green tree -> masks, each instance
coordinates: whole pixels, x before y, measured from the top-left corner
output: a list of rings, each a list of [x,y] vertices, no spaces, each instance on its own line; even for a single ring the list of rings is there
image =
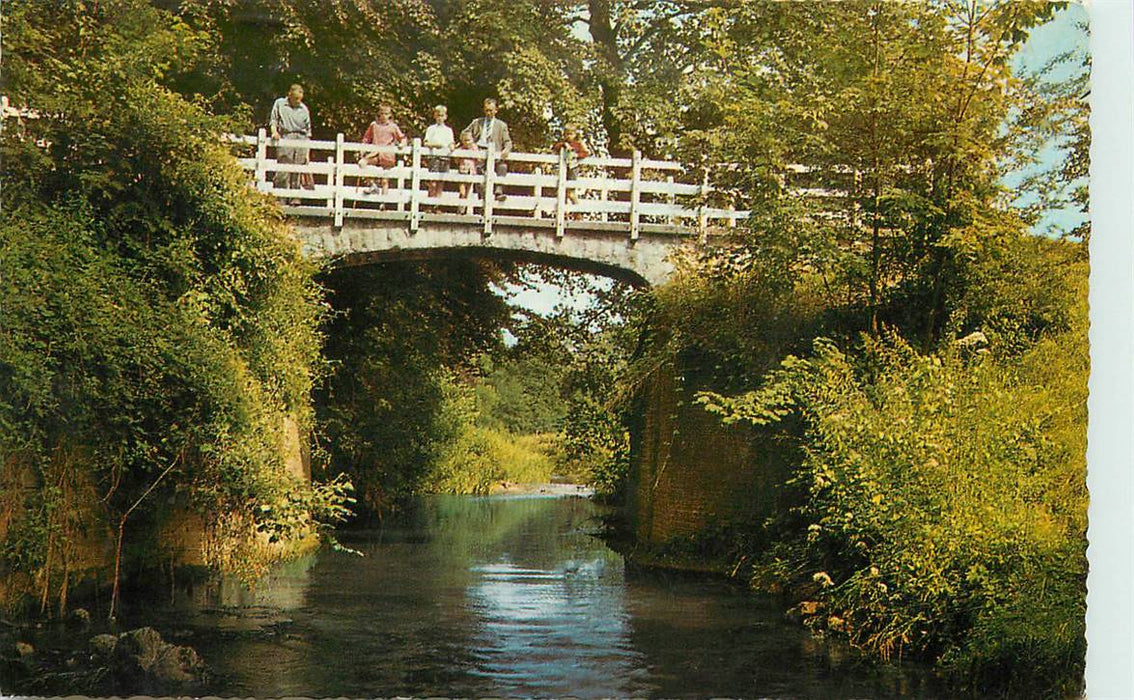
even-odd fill
[[[1090,149],[1089,100],[1090,55],[1087,49],[1087,28],[1085,19],[1079,19],[1074,25],[1080,41],[1050,59],[1044,66],[1022,77],[1016,102],[1019,108],[1009,125],[1015,148],[1012,154],[1020,189],[1029,195],[1023,204],[1031,222],[1037,222],[1046,212],[1067,210],[1082,217],[1083,221],[1060,234],[1089,241],[1090,223],[1088,217],[1088,185]],[[1069,17],[1081,16],[1086,10],[1080,5],[1072,5],[1063,12]],[[1051,158],[1052,151],[1062,157]]]
[[[202,94],[227,111],[246,104],[252,108],[256,123],[266,124],[272,102],[296,82],[305,84],[305,97],[312,109],[316,137],[331,138],[340,130],[357,139],[384,101],[395,106],[395,118],[409,126],[423,127],[428,120],[427,102],[444,80],[435,57],[440,35],[432,5],[419,0],[380,3],[369,0],[257,0],[237,4],[220,0],[186,0],[176,5],[181,20],[213,38],[207,61],[180,83],[185,90]]]
[[[5,18],[5,90],[16,104],[31,105],[39,115],[3,132],[5,218],[0,239],[4,338],[0,341],[1,447],[5,482],[30,471],[36,487],[26,495],[31,519],[44,515],[40,539],[8,538],[6,565],[35,553],[45,606],[55,569],[61,569],[60,608],[66,603],[67,543],[85,528],[116,528],[119,551],[154,525],[170,496],[204,513],[215,538],[233,540],[232,555],[210,563],[250,572],[265,565],[264,551],[253,547],[259,532],[286,539],[310,529],[313,517],[341,515],[341,486],[315,487],[288,476],[283,460],[284,425],[293,419],[303,432],[313,425],[309,393],[320,371],[318,287],[268,201],[247,189],[243,174],[219,138],[233,121],[216,117],[167,88],[208,47],[207,37],[144,2],[116,0],[89,6],[83,3],[11,3]],[[84,498],[89,522],[74,522]]]
[[[1056,7],[1049,3],[941,3],[905,4],[851,2],[811,8],[755,3],[735,11],[714,42],[699,91],[708,102],[729,105],[693,136],[712,146],[713,160],[737,165],[718,174],[720,186],[736,191],[757,209],[776,205],[788,166],[804,166],[784,184],[811,189],[810,202],[796,202],[810,210],[815,254],[810,261],[824,279],[832,301],[863,310],[863,327],[876,334],[883,322],[896,323],[932,343],[947,325],[952,286],[964,284],[956,265],[982,232],[1019,227],[1002,208],[998,161],[1005,151],[998,131],[1016,102],[1009,60],[1032,27],[1049,17]]]
[[[181,82],[185,90],[200,93],[228,109],[250,104],[257,122],[265,123],[271,103],[293,82],[304,82],[317,136],[331,137],[339,131],[357,139],[382,102],[393,104],[395,119],[412,133],[425,131],[434,104],[448,104],[451,123],[458,129],[480,114],[483,97],[498,97],[519,146],[537,150],[550,144],[549,121],[585,120],[590,110],[585,91],[585,50],[570,30],[566,6],[560,3],[483,0],[456,2],[337,0],[326,3],[307,0],[264,0],[235,4],[221,0],[187,0],[178,5],[179,16],[190,25],[216,38],[199,70]]]
[[[483,377],[476,382],[477,402],[483,424],[517,434],[527,434],[557,432],[562,423],[565,411],[561,390],[566,364],[570,361],[571,350],[562,337],[562,325],[554,318],[543,318],[535,314],[519,312],[510,329],[516,341],[493,356],[486,356],[481,360]]]

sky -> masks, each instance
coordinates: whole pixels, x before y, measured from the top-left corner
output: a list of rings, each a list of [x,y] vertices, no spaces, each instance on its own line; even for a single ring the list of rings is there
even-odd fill
[[[562,304],[574,309],[581,309],[592,305],[595,301],[594,296],[588,293],[573,294],[555,284],[541,283],[532,288],[527,288],[509,284],[504,290],[510,304],[530,310],[542,315],[549,315],[557,305]],[[587,275],[591,280],[591,285],[609,287],[611,283],[607,278],[594,275]]]
[[[1086,30],[1078,27],[1087,23],[1089,11],[1081,4],[1073,1],[1068,7],[1058,12],[1052,20],[1033,30],[1025,44],[1015,58],[1013,68],[1017,74],[1038,71],[1054,57],[1077,46],[1086,47],[1088,36]],[[534,289],[510,285],[501,290],[511,304],[544,315],[550,314],[556,306],[562,304],[579,310],[594,303],[594,296],[584,293],[572,294],[553,284],[538,284]],[[1051,211],[1036,224],[1036,232],[1056,234],[1061,230],[1069,230],[1083,220],[1083,215],[1069,211]],[[1062,151],[1050,147],[1041,154],[1041,168],[1050,167],[1062,157]],[[1013,188],[1027,173],[1021,172],[1004,177],[1006,187]],[[609,280],[592,275],[593,284],[610,285]],[[1052,73],[1052,78],[1066,77],[1067,71]],[[1026,199],[1018,199],[1017,204],[1026,204]]]
[[[1074,45],[1079,44],[1086,46],[1087,36],[1085,29],[1080,29],[1075,25],[1088,22],[1088,11],[1081,3],[1072,3],[1066,8],[1058,12],[1052,20],[1033,30],[1024,46],[1015,58],[1014,67],[1035,70],[1039,68],[1052,57],[1066,51]],[[1055,77],[1068,77],[1066,73]]]
[[[1085,27],[1088,21],[1088,11],[1083,4],[1073,3],[1058,13],[1051,21],[1035,29],[1013,63],[1014,72],[1018,75],[1039,70],[1053,58],[1074,48],[1087,49],[1088,33]],[[1040,219],[1035,228],[1037,233],[1058,235],[1059,231],[1068,231],[1085,219],[1084,215],[1070,210],[1050,211]],[[1063,157],[1063,151],[1050,147],[1041,154],[1041,167],[1050,167]],[[1050,76],[1054,79],[1068,78],[1074,68],[1070,64],[1056,69]],[[1005,185],[1012,189],[1027,173],[1021,172],[1004,178]],[[1017,204],[1025,204],[1029,200],[1022,198],[1017,200]]]

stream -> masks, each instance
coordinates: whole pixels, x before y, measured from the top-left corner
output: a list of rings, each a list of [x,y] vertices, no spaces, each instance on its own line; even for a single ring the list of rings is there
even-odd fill
[[[932,675],[923,667],[870,664],[844,646],[814,638],[803,628],[783,620],[781,604],[750,594],[727,581],[633,568],[596,536],[601,507],[583,497],[511,496],[438,496],[424,498],[380,530],[346,531],[339,540],[362,555],[328,549],[279,567],[251,591],[232,580],[216,579],[180,589],[171,600],[168,588],[132,605],[121,621],[128,627],[151,625],[175,642],[194,646],[214,673],[209,690],[221,695],[290,696],[456,696],[875,697],[936,694]]]

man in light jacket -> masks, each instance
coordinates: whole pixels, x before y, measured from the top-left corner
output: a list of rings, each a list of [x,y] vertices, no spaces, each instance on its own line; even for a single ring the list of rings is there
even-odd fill
[[[475,119],[462,131],[462,135],[467,133],[478,146],[486,149],[491,143],[497,155],[496,166],[496,173],[498,177],[504,177],[508,171],[506,160],[510,154],[512,147],[512,143],[507,124],[502,120],[496,117],[498,107],[495,98],[486,98],[483,103],[484,117]],[[499,202],[506,197],[501,190],[497,190],[495,197]]]
[[[307,107],[303,102],[304,92],[300,84],[292,84],[289,89],[287,96],[277,99],[273,106],[269,120],[273,142],[277,144],[277,158],[278,163],[307,164],[309,157],[309,148],[300,146],[285,145],[279,141],[309,140],[312,132],[310,114]],[[278,188],[297,189],[306,185],[301,173],[277,171],[274,176],[274,186]]]

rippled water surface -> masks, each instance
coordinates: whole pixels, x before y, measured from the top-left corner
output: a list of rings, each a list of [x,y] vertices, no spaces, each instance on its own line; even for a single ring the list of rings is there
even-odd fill
[[[347,534],[343,542],[365,556],[327,551],[280,568],[252,593],[227,580],[198,585],[187,596],[131,614],[131,624],[152,624],[175,641],[194,645],[218,675],[213,692],[229,695],[385,696],[402,695],[627,696],[723,696],[864,697],[927,693],[926,674],[915,669],[873,668],[808,636],[801,628],[782,622],[780,609],[721,582],[627,569],[621,557],[590,534],[597,529],[597,506],[582,498],[500,497],[433,497],[381,530]]]

